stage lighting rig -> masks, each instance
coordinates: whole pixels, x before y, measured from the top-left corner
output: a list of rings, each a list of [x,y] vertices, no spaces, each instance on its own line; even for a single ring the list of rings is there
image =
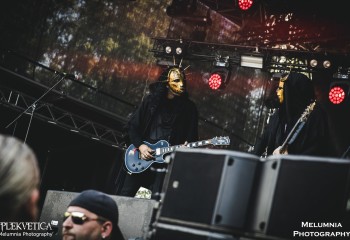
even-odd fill
[[[348,68],[338,67],[338,68],[337,72],[333,74],[333,79],[330,85],[328,96],[331,103],[336,104],[340,104],[344,102],[349,96],[350,88],[350,81],[349,77],[350,73],[350,68]]]
[[[223,58],[221,56],[217,56],[215,61],[213,63],[213,68],[211,69],[211,73],[208,82],[209,87],[214,90],[223,89],[225,88],[228,83],[230,75],[230,69],[229,56],[227,56]]]
[[[251,8],[253,4],[253,0],[238,0],[238,5],[241,10],[247,10]]]
[[[241,56],[241,60],[240,65],[243,67],[248,67],[262,69],[263,67],[263,56],[258,55],[254,55],[242,54]]]

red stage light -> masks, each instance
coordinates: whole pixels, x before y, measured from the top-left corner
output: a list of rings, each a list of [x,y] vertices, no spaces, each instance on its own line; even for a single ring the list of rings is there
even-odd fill
[[[253,0],[238,0],[238,4],[241,10],[248,10],[253,4]]]
[[[334,104],[338,104],[342,103],[345,99],[346,96],[345,91],[342,87],[338,86],[333,86],[329,91],[329,100]]]
[[[208,81],[209,87],[214,90],[215,90],[219,89],[222,85],[223,81],[223,79],[221,75],[217,73],[212,73]]]

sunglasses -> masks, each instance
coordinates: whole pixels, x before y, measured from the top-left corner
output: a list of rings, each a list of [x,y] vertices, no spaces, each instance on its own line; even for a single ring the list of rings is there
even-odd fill
[[[84,213],[78,212],[65,212],[64,214],[63,223],[67,218],[71,217],[74,224],[81,225],[88,221],[98,221],[105,222],[108,220],[106,219],[101,217],[95,218],[91,218],[87,217]]]

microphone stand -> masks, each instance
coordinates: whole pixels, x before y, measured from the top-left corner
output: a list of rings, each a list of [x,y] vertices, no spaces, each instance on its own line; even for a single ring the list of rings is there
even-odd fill
[[[10,127],[13,123],[17,121],[21,116],[29,111],[30,108],[31,110],[30,116],[31,115],[27,129],[27,130],[24,141],[25,144],[28,135],[32,120],[34,113],[36,107],[38,102],[43,98],[57,86],[60,82],[67,77],[67,74],[63,73],[58,73],[60,72],[55,71],[56,76],[54,78],[60,77],[58,81],[51,87],[46,91],[36,100],[26,109],[22,112],[11,122],[4,128],[6,128]]]

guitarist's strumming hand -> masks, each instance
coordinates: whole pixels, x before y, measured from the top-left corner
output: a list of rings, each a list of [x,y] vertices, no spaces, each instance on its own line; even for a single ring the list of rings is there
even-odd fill
[[[281,151],[282,146],[280,146],[273,151],[273,155],[284,154],[284,155],[288,154],[288,152],[286,148],[284,151]]]
[[[153,150],[148,146],[145,144],[143,144],[139,146],[140,158],[144,160],[150,160],[154,158],[153,153],[154,155],[154,150]]]

